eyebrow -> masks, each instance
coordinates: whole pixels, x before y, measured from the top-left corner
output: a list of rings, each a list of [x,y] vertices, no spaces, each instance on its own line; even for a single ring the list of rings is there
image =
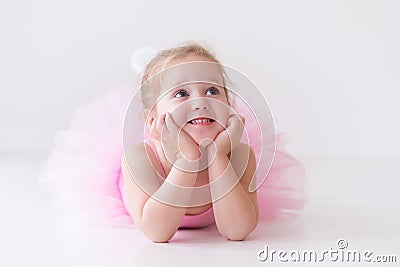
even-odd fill
[[[205,83],[216,84],[222,86],[223,86],[223,82],[220,83],[220,82],[214,79],[206,79],[208,80],[190,81],[181,80],[173,84],[173,87],[175,87],[188,84],[197,83]]]

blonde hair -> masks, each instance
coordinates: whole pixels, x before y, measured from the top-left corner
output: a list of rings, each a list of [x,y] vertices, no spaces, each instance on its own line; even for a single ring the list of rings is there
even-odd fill
[[[145,118],[154,105],[160,93],[160,89],[159,86],[154,86],[154,81],[151,81],[153,76],[160,72],[166,68],[174,61],[181,60],[186,58],[190,56],[198,56],[206,58],[212,62],[221,64],[211,52],[201,45],[197,43],[188,43],[188,44],[181,46],[168,49],[160,51],[156,55],[147,65],[144,71],[141,82],[141,93],[142,101],[144,109],[143,111]],[[225,81],[227,78],[223,68],[221,68],[221,72],[223,80],[223,85],[226,96],[228,95],[228,91],[225,85]],[[230,102],[227,96],[228,103]]]

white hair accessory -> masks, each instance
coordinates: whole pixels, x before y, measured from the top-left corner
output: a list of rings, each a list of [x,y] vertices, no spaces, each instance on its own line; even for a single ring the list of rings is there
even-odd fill
[[[144,70],[146,66],[151,60],[157,52],[157,50],[150,46],[142,46],[136,50],[132,56],[131,61],[131,65],[134,70],[139,74],[141,74]]]

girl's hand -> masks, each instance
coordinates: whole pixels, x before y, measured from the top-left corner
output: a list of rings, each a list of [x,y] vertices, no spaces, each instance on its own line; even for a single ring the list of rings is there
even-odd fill
[[[153,138],[155,138],[161,142],[165,153],[170,162],[173,162],[177,159],[183,157],[188,160],[194,160],[198,159],[200,155],[199,148],[197,144],[184,130],[179,128],[174,121],[170,113],[166,113],[159,116],[153,123],[150,131]]]
[[[162,134],[165,143],[169,145],[175,149],[175,155],[179,158],[183,157],[189,160],[197,160],[200,156],[199,146],[187,132],[177,126],[172,117],[170,112],[166,114],[165,123],[166,126]]]
[[[150,126],[150,137],[154,139],[161,142],[161,137],[162,125],[165,121],[165,115],[167,114],[163,114],[159,116],[151,121]]]
[[[235,146],[239,143],[243,133],[245,120],[244,117],[237,114],[233,114],[228,118],[227,128],[219,133],[216,137],[214,141],[215,146],[216,150],[214,153],[228,155]],[[213,149],[215,147],[211,145],[209,148]]]

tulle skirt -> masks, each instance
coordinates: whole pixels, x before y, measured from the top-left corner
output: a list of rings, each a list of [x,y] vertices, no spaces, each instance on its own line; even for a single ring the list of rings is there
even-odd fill
[[[93,102],[76,110],[71,119],[68,129],[56,134],[54,147],[40,173],[39,183],[42,188],[50,192],[51,204],[55,211],[61,215],[63,220],[68,223],[87,224],[100,224],[124,227],[135,227],[134,223],[127,210],[121,193],[120,182],[122,178],[121,165],[123,146],[123,127],[126,111],[134,91],[128,87],[120,87],[97,97]],[[268,167],[268,175],[257,191],[260,213],[260,220],[267,220],[281,216],[298,214],[304,206],[306,172],[302,163],[287,153],[285,146],[287,139],[287,134],[279,133],[275,136],[276,148],[272,165],[266,162],[263,167],[263,162],[259,162],[259,168]],[[259,136],[254,126],[250,124],[246,126],[249,136]],[[256,153],[261,149],[257,144],[251,144]]]

